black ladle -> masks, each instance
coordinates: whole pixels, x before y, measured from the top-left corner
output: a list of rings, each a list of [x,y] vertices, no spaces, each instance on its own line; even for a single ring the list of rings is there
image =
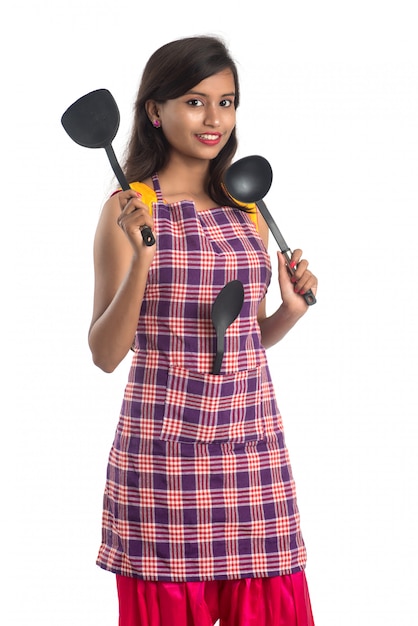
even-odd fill
[[[118,162],[112,146],[112,142],[118,131],[120,120],[120,115],[118,107],[111,93],[106,89],[98,89],[83,96],[73,103],[62,115],[61,122],[65,130],[72,140],[81,146],[91,148],[104,148],[117,179],[123,191],[129,190],[130,186]],[[143,226],[141,231],[144,242],[147,246],[155,245],[155,239],[149,226]]]
[[[244,299],[244,288],[242,283],[237,279],[226,284],[218,294],[212,307],[211,317],[216,333],[217,342],[216,347],[216,353],[212,373],[216,375],[220,373],[224,352],[224,341],[226,330],[235,320],[241,311]]]
[[[264,196],[268,193],[272,183],[273,173],[269,162],[263,157],[257,155],[253,155],[239,159],[229,167],[225,174],[224,185],[229,195],[240,202],[245,203],[255,203],[266,222],[285,258],[287,267],[290,274],[292,275],[296,272],[290,265],[291,255],[291,251],[267,207],[263,200]],[[316,304],[316,298],[311,289],[310,290],[302,295],[308,305]]]

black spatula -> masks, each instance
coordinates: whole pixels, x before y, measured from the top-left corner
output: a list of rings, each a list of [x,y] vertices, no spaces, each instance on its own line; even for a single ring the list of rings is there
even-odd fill
[[[83,96],[73,103],[62,115],[61,122],[65,130],[72,140],[81,146],[91,148],[104,148],[117,179],[123,191],[131,188],[119,164],[112,146],[112,142],[116,135],[120,124],[120,115],[118,107],[111,93],[106,89],[98,89]],[[155,245],[155,238],[150,228],[146,226],[141,229],[144,242],[147,246]]]

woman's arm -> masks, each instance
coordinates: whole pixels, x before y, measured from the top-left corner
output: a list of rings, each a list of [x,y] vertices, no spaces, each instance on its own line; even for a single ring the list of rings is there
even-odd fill
[[[260,303],[258,318],[263,345],[266,349],[276,344],[290,331],[300,318],[306,313],[308,306],[301,295],[311,288],[315,295],[317,288],[317,279],[308,269],[308,262],[302,258],[302,251],[298,249],[292,253],[291,262],[297,268],[292,278],[286,268],[285,258],[282,253],[278,251],[278,277],[282,300],[282,303],[275,313],[267,317],[265,299]],[[259,213],[258,220],[260,234],[267,250],[268,242],[268,225]]]
[[[94,257],[95,279],[93,315],[88,337],[94,363],[106,372],[112,372],[127,354],[133,342],[148,275],[148,271],[154,257],[156,246],[148,246],[144,245],[140,229],[145,224],[153,228],[153,221],[148,208],[140,199],[139,194],[131,190],[113,195],[104,205],[97,229],[94,244]]]

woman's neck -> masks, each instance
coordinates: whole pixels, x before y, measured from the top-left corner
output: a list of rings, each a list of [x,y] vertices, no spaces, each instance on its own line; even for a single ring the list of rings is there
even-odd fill
[[[207,193],[207,184],[209,165],[209,161],[196,160],[196,159],[185,162],[184,160],[178,161],[171,159],[168,165],[158,172],[160,186],[163,196],[168,203],[189,199],[195,202],[197,210],[204,210],[214,207],[214,202]]]

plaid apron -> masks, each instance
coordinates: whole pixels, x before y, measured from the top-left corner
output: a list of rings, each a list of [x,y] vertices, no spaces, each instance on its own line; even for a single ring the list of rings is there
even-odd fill
[[[121,575],[154,581],[197,581],[273,576],[292,573],[305,569],[306,551],[300,530],[294,483],[278,408],[257,321],[257,311],[271,278],[270,258],[254,225],[245,212],[227,206],[196,212],[193,202],[183,201],[168,205],[163,201],[156,174],[153,179],[158,201],[153,205],[154,227],[158,248],[150,269],[136,334],[133,358],[114,441],[109,456],[104,502],[102,537],[97,563],[100,567]],[[244,303],[239,316],[226,331],[224,357],[220,375],[211,374],[216,350],[216,337],[211,318],[212,304],[225,283],[237,279],[244,284]]]

